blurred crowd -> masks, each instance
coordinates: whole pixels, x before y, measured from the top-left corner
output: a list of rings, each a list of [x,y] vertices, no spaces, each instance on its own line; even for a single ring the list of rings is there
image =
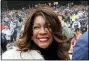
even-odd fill
[[[55,8],[53,7],[54,8],[54,12],[57,13],[60,20],[62,24],[63,28],[63,33],[65,37],[66,41],[68,47],[67,50],[69,53],[73,53],[73,47],[75,46],[76,42],[88,29],[88,8],[89,6],[79,5],[75,5],[71,7],[71,8],[67,6],[60,6]],[[30,9],[22,10],[23,9],[19,10],[10,10],[0,13],[2,14],[1,17],[1,23],[2,21],[1,26],[1,38],[2,42],[1,43],[2,53],[5,52],[5,51],[10,49],[14,47],[11,46],[15,46],[15,42],[19,37],[21,34],[23,30],[26,17],[28,14],[31,8]]]

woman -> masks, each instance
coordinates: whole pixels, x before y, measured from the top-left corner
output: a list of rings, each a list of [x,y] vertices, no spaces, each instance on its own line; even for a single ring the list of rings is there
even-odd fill
[[[26,20],[26,22],[24,28],[23,33],[20,37],[20,38],[17,42],[16,44],[18,48],[18,50],[14,49],[11,51],[9,51],[3,54],[2,59],[13,59],[11,58],[16,59],[38,59],[53,60],[65,60],[69,59],[69,58],[68,54],[64,51],[65,47],[63,47],[63,46],[65,42],[63,41],[62,28],[61,24],[58,18],[57,14],[55,14],[53,10],[49,7],[41,7],[37,8],[32,10],[32,11]],[[9,55],[9,56],[6,55],[10,54]],[[7,58],[8,57],[10,58]]]

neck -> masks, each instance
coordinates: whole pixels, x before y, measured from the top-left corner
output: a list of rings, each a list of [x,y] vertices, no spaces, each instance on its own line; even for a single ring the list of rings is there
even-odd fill
[[[51,46],[45,49],[43,49],[39,47],[35,44],[33,45],[35,45],[34,48],[35,50],[39,50],[41,53],[41,55],[45,58],[43,59],[50,60],[58,60],[59,58],[57,55],[57,42],[53,41],[54,42],[50,45]]]

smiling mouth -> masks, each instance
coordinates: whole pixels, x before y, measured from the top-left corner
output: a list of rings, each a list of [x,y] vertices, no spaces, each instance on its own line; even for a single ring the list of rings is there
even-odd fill
[[[39,38],[40,42],[44,42],[48,41],[48,38]]]

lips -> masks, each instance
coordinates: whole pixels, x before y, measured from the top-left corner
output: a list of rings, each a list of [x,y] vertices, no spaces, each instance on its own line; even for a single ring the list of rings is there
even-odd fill
[[[40,42],[44,42],[48,41],[49,38],[45,37],[46,38],[39,38]]]

